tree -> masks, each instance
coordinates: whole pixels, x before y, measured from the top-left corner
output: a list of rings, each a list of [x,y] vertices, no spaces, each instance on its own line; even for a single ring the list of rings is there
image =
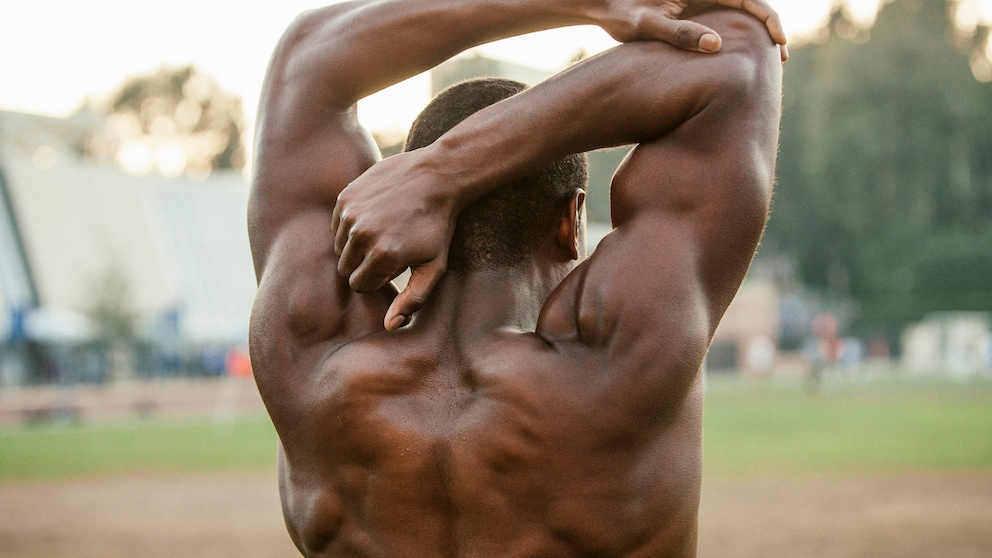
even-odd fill
[[[107,101],[88,108],[104,115],[102,123],[91,135],[83,148],[84,154],[100,160],[114,161],[130,172],[141,174],[157,171],[167,175],[189,174],[200,177],[219,169],[240,169],[246,164],[242,136],[244,127],[241,103],[238,98],[222,91],[213,80],[191,66],[177,69],[163,68],[154,73],[129,79]]]
[[[796,257],[803,280],[822,290],[851,296],[860,308],[860,324],[865,327],[893,327],[936,310],[992,310],[992,113],[992,85],[976,79],[988,32],[981,28],[969,38],[953,26],[953,4],[945,0],[896,0],[883,6],[872,29],[860,29],[838,8],[830,19],[828,41],[796,49],[786,69],[779,180],[766,243]]]

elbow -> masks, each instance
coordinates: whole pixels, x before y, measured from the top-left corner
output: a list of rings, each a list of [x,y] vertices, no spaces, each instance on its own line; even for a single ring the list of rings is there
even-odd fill
[[[718,71],[715,75],[722,76],[722,85],[737,89],[736,92],[744,94],[760,86],[781,82],[782,74],[781,53],[778,46],[771,37],[764,23],[753,15],[738,9],[713,8],[713,10],[691,19],[717,30],[723,41],[721,51],[712,57],[711,62]]]
[[[333,25],[342,14],[342,10],[332,10],[328,8],[312,9],[303,11],[292,21],[283,34],[281,44],[291,47],[307,43],[316,35],[320,34],[321,29],[325,28],[329,25]]]
[[[335,84],[335,69],[343,66],[345,59],[347,34],[342,30],[347,27],[346,17],[349,12],[338,5],[333,5],[326,8],[309,10],[302,13],[291,23],[283,34],[275,50],[270,67],[270,76],[279,80],[282,90],[292,90],[301,87],[326,93],[343,90],[343,84]],[[348,106],[353,103],[344,103]]]
[[[736,61],[737,66],[745,70],[737,73],[737,77],[752,85],[780,85],[782,77],[782,67],[781,52],[778,45],[773,41],[763,23],[754,16],[733,9],[728,15],[727,27],[719,30],[724,39],[723,53],[731,55]]]
[[[283,33],[276,48],[276,57],[286,63],[292,63],[299,53],[303,50],[319,25],[318,16],[319,10],[307,10],[296,17]]]
[[[737,52],[746,51],[757,57],[767,57],[781,66],[781,52],[777,43],[773,40],[765,23],[755,16],[741,9],[734,8],[712,7],[712,11],[690,19],[709,26],[719,33],[723,41],[721,52],[733,51]]]

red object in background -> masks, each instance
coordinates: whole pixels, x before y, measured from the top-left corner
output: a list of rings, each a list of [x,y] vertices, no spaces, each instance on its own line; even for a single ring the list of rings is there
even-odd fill
[[[820,313],[815,316],[811,323],[811,329],[814,335],[822,339],[836,337],[838,325],[835,317],[829,313]]]
[[[837,338],[837,334],[838,324],[836,319],[832,314],[824,312],[819,314],[814,317],[811,323],[811,329],[814,335],[820,339],[820,355],[824,362],[831,363],[835,363],[839,359],[842,349],[843,342]]]
[[[227,354],[225,366],[229,375],[238,378],[252,378],[253,376],[249,355],[244,351],[240,349],[230,349]]]

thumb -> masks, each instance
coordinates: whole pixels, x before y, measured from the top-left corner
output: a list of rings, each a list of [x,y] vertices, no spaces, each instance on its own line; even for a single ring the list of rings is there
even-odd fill
[[[713,30],[696,22],[685,20],[678,20],[665,17],[661,17],[656,20],[654,34],[658,39],[664,41],[684,50],[708,53],[715,53],[719,51],[722,45],[722,38]]]
[[[423,265],[411,268],[411,276],[405,289],[396,296],[387,311],[384,321],[384,325],[387,331],[395,331],[408,322],[413,313],[418,312],[445,271],[444,258],[438,258]]]

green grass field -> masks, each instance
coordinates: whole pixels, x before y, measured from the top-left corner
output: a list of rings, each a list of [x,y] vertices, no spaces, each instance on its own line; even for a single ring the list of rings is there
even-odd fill
[[[760,383],[714,380],[708,387],[704,428],[705,474],[712,477],[743,477],[759,475],[795,476],[912,471],[992,470],[992,382],[915,384],[888,382],[865,386],[850,386],[812,393],[797,383]],[[197,473],[274,470],[276,435],[265,414],[243,415],[234,422],[217,424],[209,420],[138,420],[107,425],[35,426],[0,430],[0,479],[50,479],[137,472],[166,473]]]
[[[148,419],[101,425],[35,426],[0,431],[0,479],[49,479],[130,472],[183,473],[275,470],[277,434],[265,413],[242,416],[232,422],[216,423],[209,419],[163,420]]]
[[[737,477],[770,474],[787,476],[913,471],[992,470],[992,382],[888,382],[868,385],[850,385],[812,391],[798,382],[790,384],[732,383],[711,382],[708,387],[704,426],[705,471],[708,475]]]

